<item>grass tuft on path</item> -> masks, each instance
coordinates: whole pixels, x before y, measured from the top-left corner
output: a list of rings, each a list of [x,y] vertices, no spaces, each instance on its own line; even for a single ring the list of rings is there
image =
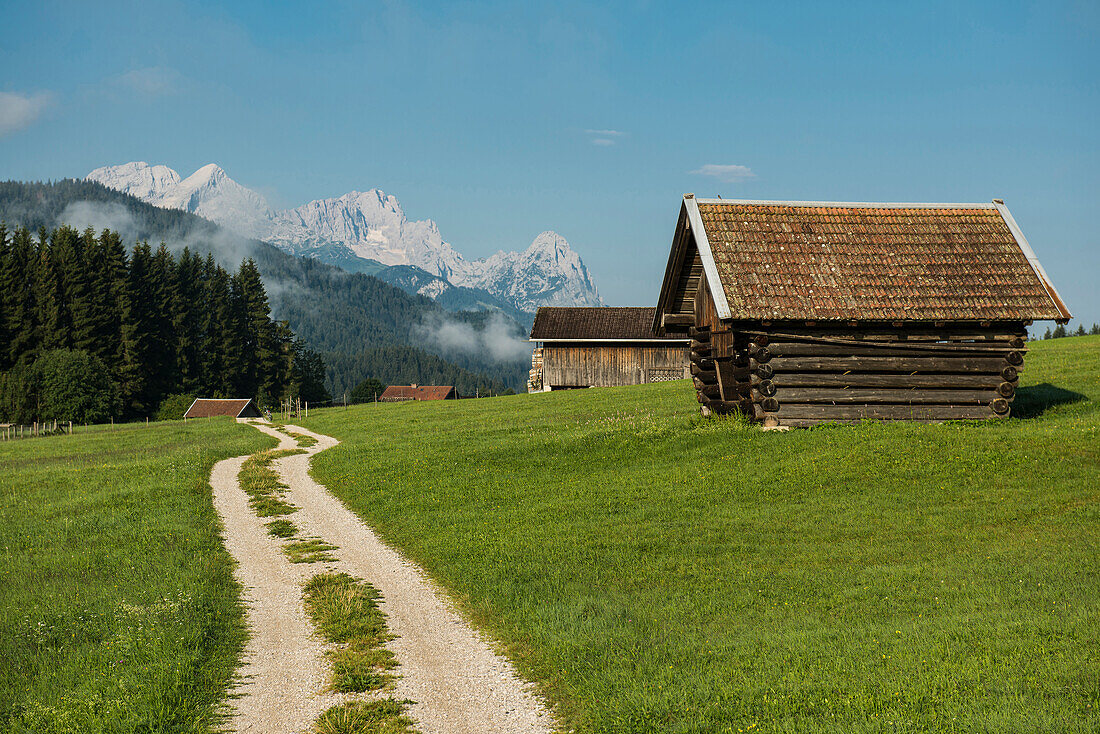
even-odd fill
[[[428,571],[550,697],[564,725],[579,732],[894,731],[1100,731],[1100,564],[1100,336],[1031,342],[1015,405],[1019,418],[994,422],[835,426],[765,433],[738,420],[701,420],[691,383],[683,382],[438,403],[376,404],[313,412],[301,424],[343,442],[314,459],[312,473],[390,543]]]
[[[212,464],[224,458],[251,453],[273,445],[274,440],[227,418],[196,421],[129,425],[37,440],[0,443],[0,663],[0,731],[58,734],[72,732],[204,732],[216,725],[216,710],[236,666],[246,634],[238,590],[231,574],[232,560],[222,546],[208,482]]]
[[[331,555],[330,551],[337,550],[338,546],[333,545],[317,538],[309,538],[309,539],[293,541],[283,546],[283,550],[291,563],[307,563],[332,562],[337,559]]]
[[[296,525],[290,520],[283,518],[279,518],[265,524],[269,534],[276,538],[285,539],[293,538],[298,532]]]
[[[314,729],[316,734],[415,734],[411,720],[402,715],[403,705],[391,699],[378,701],[364,702],[350,702],[329,708],[316,722]]]
[[[324,639],[339,647],[327,653],[334,666],[333,689],[340,692],[361,692],[380,689],[393,678],[387,671],[395,668],[396,662],[391,652],[382,645],[391,638],[387,630],[384,615],[378,607],[380,594],[373,586],[343,573],[335,574],[327,573],[314,576],[304,588],[305,607],[313,623]]]
[[[291,514],[296,511],[296,507],[281,498],[287,487],[279,479],[277,473],[269,466],[274,460],[287,456],[303,453],[300,449],[287,449],[279,450],[273,449],[258,453],[245,461],[238,476],[241,488],[249,496],[249,504],[258,517],[274,517]]]

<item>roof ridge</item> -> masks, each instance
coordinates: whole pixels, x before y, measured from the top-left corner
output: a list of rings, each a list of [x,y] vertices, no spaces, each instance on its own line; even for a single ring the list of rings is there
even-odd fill
[[[997,206],[995,202],[981,203],[939,203],[917,202],[877,202],[811,201],[777,200],[751,200],[718,198],[710,199],[699,198],[694,200],[699,204],[714,205],[749,205],[772,206],[809,207],[851,208],[901,208],[918,209],[926,208],[933,209],[939,208],[976,209],[974,208],[996,210]]]

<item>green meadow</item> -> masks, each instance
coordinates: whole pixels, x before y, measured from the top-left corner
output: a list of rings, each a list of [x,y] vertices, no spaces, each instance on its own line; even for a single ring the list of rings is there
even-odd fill
[[[0,675],[0,731],[41,734],[112,732],[209,732],[216,724],[216,704],[224,695],[244,641],[243,614],[228,555],[220,543],[208,479],[215,461],[272,447],[276,441],[226,418],[200,421],[130,425],[62,436],[0,442]]]
[[[475,623],[492,634],[553,703],[565,726],[580,732],[1085,732],[1100,727],[1100,336],[1032,343],[1011,421],[932,425],[870,424],[767,433],[734,420],[701,420],[688,382],[438,403],[382,404],[318,411],[299,423],[344,442],[314,458],[314,476],[450,591]]]

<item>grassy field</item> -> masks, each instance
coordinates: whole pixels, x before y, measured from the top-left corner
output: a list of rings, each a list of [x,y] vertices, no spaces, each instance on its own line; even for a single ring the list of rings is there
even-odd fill
[[[0,443],[0,611],[0,731],[42,734],[78,732],[210,732],[215,703],[225,690],[244,640],[243,615],[231,573],[231,560],[219,541],[208,481],[211,466],[220,459],[274,446],[274,440],[228,419],[127,426],[65,436]]]
[[[432,404],[373,405],[320,411],[301,423],[344,442],[314,459],[314,475],[452,592],[475,621],[503,642],[523,672],[538,682],[568,726],[580,732],[659,732],[1098,731],[1100,723],[1100,337],[1036,342],[1025,366],[1016,411],[1027,418],[982,424],[829,426],[786,433],[763,432],[732,420],[700,420],[687,382]]]

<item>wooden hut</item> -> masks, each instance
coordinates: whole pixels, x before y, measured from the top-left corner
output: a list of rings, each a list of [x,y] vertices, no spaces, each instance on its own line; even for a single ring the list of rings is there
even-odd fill
[[[537,345],[533,354],[529,391],[544,391],[584,387],[629,385],[690,378],[686,334],[657,336],[654,331],[654,309],[650,307],[543,307],[538,309],[530,337]]]
[[[890,204],[745,201],[695,198],[689,193],[683,199],[654,321],[658,333],[691,335],[691,369],[704,414],[738,410],[767,426],[805,426],[823,422],[869,419],[933,421],[1008,417],[1025,352],[1026,328],[1034,320],[1067,321],[1071,316],[1003,201],[986,204]]]
[[[195,399],[184,415],[184,418],[199,418],[204,417],[227,416],[238,418],[258,418],[262,415],[251,399],[201,399]]]
[[[414,384],[409,386],[388,386],[379,398],[380,402],[430,401],[439,400],[450,400],[457,399],[458,395],[454,386],[422,386]]]

